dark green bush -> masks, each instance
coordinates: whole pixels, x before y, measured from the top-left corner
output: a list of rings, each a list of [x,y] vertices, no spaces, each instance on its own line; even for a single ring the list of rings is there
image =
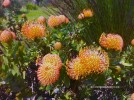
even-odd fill
[[[37,6],[31,3],[29,3],[26,5],[26,9],[29,10],[36,10],[37,8]]]

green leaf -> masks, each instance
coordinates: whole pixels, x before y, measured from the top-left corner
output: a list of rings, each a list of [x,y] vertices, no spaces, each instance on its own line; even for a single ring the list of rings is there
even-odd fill
[[[5,70],[6,68],[6,67],[3,63],[2,65],[2,69]]]
[[[12,55],[15,55],[17,50],[18,50],[18,48],[20,44],[20,42],[14,42],[14,47],[13,48]]]
[[[67,88],[70,86],[70,80],[68,76],[66,75],[64,79],[64,83]]]
[[[13,77],[16,73],[15,70],[11,70]]]
[[[3,60],[6,65],[8,65],[8,58],[4,56],[3,55]]]
[[[42,96],[39,96],[37,100],[44,100]]]
[[[120,81],[121,81],[121,77],[118,77],[117,80]]]
[[[19,68],[15,65],[13,68],[15,74],[20,75]]]
[[[129,63],[125,63],[125,61],[123,60],[119,63],[122,64],[124,66],[128,66],[128,67],[133,65]]]
[[[23,79],[25,79],[26,73],[27,72],[23,71]]]
[[[47,85],[49,86],[46,86],[46,90],[48,91],[51,90],[52,86],[51,88],[51,85]]]

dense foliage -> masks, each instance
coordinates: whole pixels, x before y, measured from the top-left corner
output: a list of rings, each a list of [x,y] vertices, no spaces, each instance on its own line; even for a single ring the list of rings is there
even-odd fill
[[[86,99],[93,99],[104,100],[117,99],[121,100],[130,98],[130,96],[133,92],[134,88],[134,43],[132,39],[134,39],[134,4],[133,0],[88,0],[51,0],[51,4],[55,7],[58,8],[58,12],[56,12],[47,19],[42,16],[37,19],[33,20],[28,20],[25,14],[23,14],[20,19],[10,8],[12,5],[11,3],[10,7],[2,8],[6,10],[5,15],[5,22],[1,25],[0,38],[0,96],[3,100],[8,99],[32,98],[36,100],[48,100],[52,98],[60,100],[72,100],[77,99],[81,100]]]

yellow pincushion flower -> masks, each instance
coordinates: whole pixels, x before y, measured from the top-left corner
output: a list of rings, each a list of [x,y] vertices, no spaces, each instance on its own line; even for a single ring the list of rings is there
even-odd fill
[[[94,73],[102,73],[108,69],[109,65],[109,59],[108,54],[104,51],[100,49],[99,51],[97,48],[85,48],[81,50],[80,49],[79,56],[83,65],[86,66],[87,70],[88,75],[89,74]]]
[[[107,34],[107,35],[103,33],[100,38],[99,41],[99,42],[101,46],[106,48],[109,49],[120,50],[121,51],[123,47],[123,40],[121,36],[117,34]]]
[[[54,66],[58,69],[60,70],[62,66],[62,62],[60,58],[57,54],[48,54],[44,56],[42,60],[42,64],[49,63]]]
[[[25,22],[27,23],[23,23],[25,24],[23,25],[21,30],[23,35],[29,39],[33,39],[42,37],[46,35],[45,29],[45,25],[44,27],[43,25],[36,22]]]
[[[92,13],[91,9],[87,9],[87,10],[84,9],[83,11],[84,17],[92,17],[93,15],[93,11]]]
[[[55,66],[54,66],[49,63],[44,63],[46,64],[42,64],[38,69],[37,74],[38,79],[43,86],[50,85],[54,83],[59,79],[59,75],[60,73],[58,69],[55,69]]]
[[[67,63],[66,70],[67,68],[67,73],[69,76],[71,78],[75,80],[81,79],[85,77],[87,75],[86,72],[87,71],[86,66],[85,66],[81,63],[81,59],[78,57],[72,60],[73,61],[68,61]]]

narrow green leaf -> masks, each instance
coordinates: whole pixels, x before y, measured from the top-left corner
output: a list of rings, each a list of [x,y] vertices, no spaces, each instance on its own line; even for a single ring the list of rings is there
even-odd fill
[[[25,76],[26,72],[24,70],[23,72],[23,79],[25,79]]]

